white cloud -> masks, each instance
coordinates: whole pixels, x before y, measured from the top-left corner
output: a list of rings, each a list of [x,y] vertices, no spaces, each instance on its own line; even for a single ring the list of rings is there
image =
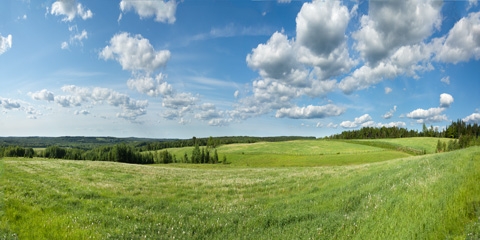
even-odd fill
[[[87,39],[88,38],[88,34],[86,30],[82,30],[82,32],[74,35],[72,36],[71,41],[77,41],[81,43],[83,39]]]
[[[229,123],[233,120],[231,119],[222,119],[216,118],[218,119],[212,119],[207,123],[211,126],[225,126],[229,125]]]
[[[256,48],[252,50],[252,53],[247,55],[246,60],[248,66],[259,71],[260,75],[264,78],[271,78],[279,80],[286,79],[284,80],[295,83],[297,80],[300,84],[307,75],[307,74],[298,73],[300,66],[296,60],[294,47],[292,41],[288,40],[287,36],[279,32],[275,32],[267,42],[266,44],[259,44]],[[296,76],[300,75],[300,77]]]
[[[172,86],[163,80],[167,77],[165,75],[160,73],[155,78],[155,79],[149,76],[145,76],[134,79],[130,79],[127,81],[127,85],[130,89],[134,89],[141,93],[143,93],[153,97],[153,96],[157,96],[161,95],[166,96],[172,94],[173,90]]]
[[[32,93],[28,93],[28,94],[32,99],[36,100],[53,101],[54,101],[54,94],[52,92],[48,91],[45,89],[42,90],[37,92]]]
[[[164,97],[162,102],[162,106],[170,110],[163,113],[162,116],[167,119],[174,120],[172,119],[182,118],[185,114],[193,111],[197,102],[199,101],[197,97],[193,96],[191,93],[187,93],[183,92],[184,93],[175,93]]]
[[[404,122],[399,121],[397,122],[392,122],[384,124],[385,123],[379,123],[375,126],[379,128],[384,127],[390,128],[391,127],[405,128],[406,127],[406,123]]]
[[[12,47],[12,35],[10,34],[6,36],[8,37],[4,37],[0,35],[0,56]]]
[[[348,71],[356,62],[350,59],[346,43],[346,39],[345,32],[350,18],[348,8],[342,5],[340,1],[315,1],[311,3],[304,3],[296,19],[296,33],[297,57],[298,61],[309,66],[316,66],[315,73],[320,79],[327,79],[335,75]]]
[[[176,20],[175,15],[177,4],[175,0],[163,1],[165,0],[149,1],[127,0],[122,0],[120,3],[120,8],[123,13],[132,9],[142,18],[147,18],[155,16],[155,21],[160,22],[167,22],[173,24]],[[119,21],[121,18],[119,16]]]
[[[425,123],[436,122],[447,121],[448,119],[446,115],[442,114],[445,109],[440,107],[438,108],[430,108],[426,110],[424,109],[417,109],[407,114],[406,116],[417,121],[417,123]]]
[[[470,123],[480,123],[480,113],[472,113],[472,114],[462,119],[463,122]]]
[[[388,87],[384,87],[386,88],[383,90],[385,90],[385,94],[388,94],[392,92],[393,91],[392,88]]]
[[[215,105],[211,103],[205,103],[201,105],[200,105],[198,109],[200,112],[196,114],[195,113],[195,118],[200,120],[209,121],[209,125],[219,126],[225,124],[216,124],[222,122],[227,124],[222,117],[224,113],[223,111],[219,111],[217,110]],[[211,124],[211,123],[215,123],[215,124]]]
[[[470,13],[468,16],[461,19],[452,27],[446,37],[438,39],[443,44],[436,54],[436,59],[443,62],[456,63],[463,61],[467,61],[472,58],[477,60],[480,59],[480,11],[475,13]]]
[[[358,41],[354,46],[360,53],[363,58],[374,65],[380,61],[386,58],[400,47],[418,43],[430,36],[434,28],[439,28],[441,23],[441,2],[435,1],[425,1],[408,0],[404,1],[373,1],[369,3],[369,15],[362,16],[360,21],[361,25],[360,29],[352,34],[353,38]]]
[[[63,107],[68,107],[81,106],[82,100],[79,96],[72,96],[68,95],[70,96],[55,96],[54,100],[55,102],[56,103]]]
[[[324,118],[332,116],[338,116],[344,113],[345,109],[341,107],[337,106],[333,104],[326,104],[328,105],[318,106],[309,105],[306,107],[300,107],[296,106],[289,108],[282,108],[276,111],[276,118],[282,118],[286,117],[296,119],[307,119],[320,118]]]
[[[8,98],[1,98],[0,96],[0,106],[1,106],[5,109],[11,110],[12,109],[19,109],[21,106],[21,104],[16,100]]]
[[[434,53],[434,44],[419,44],[399,47],[390,57],[379,62],[375,66],[365,65],[358,68],[352,73],[341,80],[338,86],[344,93],[349,94],[356,90],[365,89],[386,79],[392,79],[403,74],[410,76],[418,80],[417,72],[422,71],[428,71],[434,69],[430,62],[431,58]]]
[[[327,56],[337,48],[340,47],[346,38],[345,31],[349,21],[349,12],[347,7],[341,5],[341,1],[315,1],[311,3],[304,3],[296,19],[296,31],[297,43],[307,48],[317,55],[322,55]]]
[[[369,125],[372,123],[373,123],[371,116],[369,114],[365,114],[361,116],[354,119],[354,121],[344,121],[340,123],[340,126],[344,128],[355,128],[359,126],[360,125],[364,125],[365,123],[365,126]]]
[[[73,113],[76,115],[88,115],[91,113],[87,110],[77,110]]]
[[[330,128],[337,128],[338,126],[338,124],[335,124],[331,122],[328,124],[327,123],[327,127]]]
[[[61,43],[61,49],[64,50],[69,49],[69,44],[68,43],[64,41],[64,42]]]
[[[62,107],[78,107],[84,104],[99,105],[106,103],[111,106],[120,108],[121,112],[117,113],[117,117],[126,119],[131,121],[135,121],[137,117],[146,114],[146,109],[148,106],[148,100],[136,100],[131,98],[127,95],[113,90],[112,89],[96,87],[92,89],[84,87],[80,87],[73,85],[67,85],[60,88],[64,92],[69,94],[56,96],[52,93],[46,90],[45,89],[34,93],[28,93],[33,99],[38,100],[52,101],[53,97],[53,101]],[[85,114],[85,112],[79,111],[75,111],[80,114]]]
[[[381,117],[385,119],[390,119],[396,111],[397,110],[397,106],[396,105],[392,108],[394,109],[391,109],[386,113]]]
[[[175,109],[179,109],[181,108],[195,105],[198,99],[191,94],[189,93],[180,93],[172,96],[169,96],[165,97],[162,103],[162,106],[168,108]]]
[[[70,45],[79,45],[83,46],[83,41],[84,39],[88,39],[88,33],[86,30],[82,30],[80,33],[78,30],[77,25],[75,25],[69,27],[69,31],[73,33],[73,34],[70,35],[69,43],[65,41],[61,43],[61,48],[62,50],[66,50],[69,49]]]
[[[50,14],[58,16],[59,15],[63,15],[66,17],[61,20],[64,21],[71,21],[77,16],[81,17],[84,20],[91,18],[92,18],[93,14],[90,9],[85,9],[80,2],[77,5],[75,0],[60,0],[62,1],[57,1],[52,4]]]
[[[283,4],[289,3],[292,1],[290,0],[277,0],[277,2]]]
[[[447,76],[442,78],[441,79],[440,81],[448,85],[450,84],[450,78],[451,77]]]
[[[446,93],[442,93],[440,96],[440,107],[448,108],[454,101],[454,99],[451,95]]]
[[[294,116],[302,109],[293,105],[292,100],[305,96],[315,97],[323,97],[334,90],[337,86],[337,81],[329,78],[347,72],[355,63],[349,56],[345,33],[350,18],[350,14],[347,7],[343,6],[340,1],[315,1],[310,3],[304,3],[296,18],[296,38],[289,39],[283,32],[275,32],[266,43],[257,45],[246,58],[247,65],[251,68],[258,71],[261,78],[253,81],[252,88],[252,95],[240,99],[234,110],[230,112],[231,116],[244,119],[250,117],[268,113],[277,110],[277,116]],[[303,112],[315,106],[304,108]]]
[[[216,119],[221,117],[221,114],[217,111],[215,109],[211,109],[209,110],[203,111],[199,113],[195,114],[195,118],[198,119],[203,120],[207,120]]]
[[[170,58],[170,51],[166,50],[156,51],[155,50],[148,40],[139,35],[132,36],[128,33],[123,32],[113,36],[110,41],[110,45],[105,47],[99,54],[100,58],[107,60],[112,59],[118,61],[124,70],[136,71],[141,70],[150,73],[166,65],[167,62]]]
[[[399,69],[395,66],[389,63],[385,63],[381,62],[373,68],[369,66],[365,65],[357,69],[350,75],[341,80],[338,86],[344,93],[349,94],[355,90],[359,90],[367,88],[371,85],[377,84],[386,78],[392,78],[398,75]]]

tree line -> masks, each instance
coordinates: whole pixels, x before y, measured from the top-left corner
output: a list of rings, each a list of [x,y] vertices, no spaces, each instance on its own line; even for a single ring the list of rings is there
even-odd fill
[[[456,122],[451,122],[445,129],[441,130],[432,126],[428,127],[424,124],[421,133],[417,130],[409,130],[405,128],[393,127],[383,127],[379,128],[375,127],[364,127],[358,130],[354,130],[344,131],[340,134],[336,134],[326,137],[329,139],[370,139],[393,138],[420,137],[443,137],[455,139],[460,139],[462,137],[466,139],[472,139],[476,140],[480,134],[480,128],[477,123],[469,124],[466,123],[461,120],[457,120]]]
[[[53,159],[78,160],[109,161],[116,162],[142,164],[146,164],[161,163],[165,164],[172,163],[190,163],[199,164],[208,163],[215,164],[220,162],[216,148],[212,145],[200,149],[197,143],[190,156],[186,153],[183,158],[177,158],[177,156],[167,151],[169,150],[143,152],[138,148],[122,143],[111,146],[101,146],[90,150],[86,150],[75,148],[64,148],[57,146],[50,146],[40,151],[35,152],[33,148],[26,148],[18,146],[10,146],[0,147],[0,157],[23,157],[30,158],[37,157]],[[226,163],[226,157],[225,154],[221,162]]]

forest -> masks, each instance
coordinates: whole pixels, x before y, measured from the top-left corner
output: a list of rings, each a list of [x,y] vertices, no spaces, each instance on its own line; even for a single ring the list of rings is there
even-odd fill
[[[444,130],[440,130],[432,126],[428,127],[424,124],[421,132],[414,130],[409,130],[405,128],[391,127],[383,127],[379,128],[373,127],[364,127],[358,130],[343,131],[342,133],[333,135],[326,137],[328,139],[370,139],[393,138],[420,137],[443,137],[447,138],[458,139],[463,136],[468,138],[475,139],[479,137],[480,133],[480,127],[477,123],[471,124],[466,123],[461,120],[457,120],[456,122],[451,122]]]

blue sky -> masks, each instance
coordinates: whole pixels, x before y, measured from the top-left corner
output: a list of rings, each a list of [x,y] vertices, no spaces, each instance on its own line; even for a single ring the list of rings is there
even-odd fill
[[[172,138],[243,135],[259,136],[300,135],[321,137],[366,126],[395,126],[419,130],[424,123],[441,129],[452,121],[480,122],[480,4],[476,1],[314,1],[215,1],[211,0],[157,1],[108,1],[76,0],[54,1],[7,0],[0,3],[0,136],[98,136]]]

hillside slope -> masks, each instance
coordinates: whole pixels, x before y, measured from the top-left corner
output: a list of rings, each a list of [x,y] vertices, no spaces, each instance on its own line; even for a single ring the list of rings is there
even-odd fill
[[[0,238],[39,239],[73,239],[96,238],[104,239],[147,238],[230,239],[246,238],[251,239],[413,239],[480,238],[480,147],[473,147],[468,149],[445,153],[410,157],[375,163],[345,166],[270,168],[243,168],[189,169],[179,168],[174,165],[132,165],[108,162],[8,159],[1,160],[0,192],[2,196],[0,212]]]

